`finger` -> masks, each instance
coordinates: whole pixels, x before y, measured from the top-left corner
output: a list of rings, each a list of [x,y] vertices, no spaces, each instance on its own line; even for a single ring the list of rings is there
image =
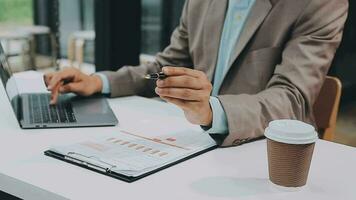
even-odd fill
[[[178,88],[158,88],[158,86],[155,90],[158,95],[161,96],[169,97],[183,100],[196,101],[201,101],[203,98],[202,92],[199,90],[186,89]]]
[[[79,93],[82,94],[83,90],[83,83],[68,83],[70,84],[62,85],[59,90],[62,93],[71,93],[71,92],[79,94]]]
[[[185,88],[198,90],[203,88],[203,86],[199,80],[199,79],[189,76],[183,75],[181,76],[172,76],[167,78],[163,80],[157,80],[156,85],[157,83],[157,87],[162,88],[167,88],[171,87],[178,88]]]
[[[169,97],[161,96],[162,99],[168,102],[176,105],[184,110],[187,109],[188,105],[188,102],[183,100],[173,98]]]
[[[58,85],[54,87],[51,91],[51,98],[50,103],[51,105],[55,105],[57,102],[59,94],[59,89],[61,86],[59,83]]]
[[[43,77],[44,82],[46,86],[47,88],[50,81],[53,76],[53,73],[47,73],[49,74],[44,74]]]
[[[48,89],[51,90],[56,87],[56,86],[62,82],[66,81],[69,82],[73,81],[74,77],[75,77],[75,73],[71,70],[66,70],[59,72],[53,75],[48,85]]]
[[[186,75],[194,77],[199,78],[205,75],[204,73],[200,71],[187,68],[183,67],[163,67],[162,70],[163,71],[165,75],[170,76],[177,76]]]

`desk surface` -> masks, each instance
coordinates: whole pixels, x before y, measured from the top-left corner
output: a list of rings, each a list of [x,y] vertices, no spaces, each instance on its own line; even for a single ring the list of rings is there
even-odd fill
[[[356,149],[349,147],[320,140],[317,144],[310,173],[308,185],[299,191],[288,191],[276,188],[269,183],[268,178],[266,148],[265,140],[260,141],[238,147],[215,150],[130,184],[44,156],[42,152],[52,145],[58,145],[72,143],[87,138],[114,132],[123,126],[134,126],[133,121],[141,120],[137,113],[121,115],[131,109],[143,109],[140,105],[148,105],[155,117],[173,115],[183,118],[183,113],[173,106],[163,103],[136,97],[111,99],[110,103],[120,122],[120,127],[69,129],[37,130],[20,130],[1,85],[0,90],[0,159],[0,190],[4,191],[18,197],[28,199],[122,199],[168,199],[172,200],[191,199],[284,199],[294,200],[307,199],[319,200],[336,199],[356,199]]]

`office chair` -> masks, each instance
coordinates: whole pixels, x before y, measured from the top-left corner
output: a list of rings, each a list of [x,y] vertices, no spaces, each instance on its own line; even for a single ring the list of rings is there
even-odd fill
[[[341,81],[337,78],[328,76],[325,81],[323,85],[318,98],[314,105],[314,112],[315,118],[319,133],[322,139],[330,141],[334,140],[335,134],[336,124],[337,118],[340,102],[342,86]]]

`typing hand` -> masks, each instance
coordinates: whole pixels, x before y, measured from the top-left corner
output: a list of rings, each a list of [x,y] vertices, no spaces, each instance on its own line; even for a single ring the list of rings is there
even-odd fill
[[[102,90],[102,83],[101,78],[95,75],[90,76],[83,73],[77,69],[73,68],[67,68],[59,72],[51,73],[44,75],[44,80],[47,86],[47,88],[51,93],[51,99],[50,104],[56,104],[58,97],[60,93],[68,93],[72,92],[82,96],[89,96],[99,92]]]
[[[158,95],[163,99],[178,106],[183,110],[188,121],[194,124],[205,126],[211,125],[212,121],[212,111],[209,102],[210,96],[212,89],[212,85],[205,74],[203,72],[186,68],[180,67],[164,67],[162,70],[168,77],[162,80],[157,80],[157,86],[155,90]]]

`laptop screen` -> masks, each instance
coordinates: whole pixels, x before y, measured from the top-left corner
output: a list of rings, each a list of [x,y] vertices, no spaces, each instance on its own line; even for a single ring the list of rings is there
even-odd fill
[[[7,61],[6,55],[2,47],[1,42],[0,45],[0,76],[1,80],[13,109],[18,120],[20,121],[21,116],[21,98],[19,94],[15,80],[13,76],[12,75],[10,67]]]
[[[11,75],[11,73],[9,69],[8,65],[6,61],[6,57],[1,45],[0,43],[0,74],[3,85],[6,86],[7,81],[10,79]]]

